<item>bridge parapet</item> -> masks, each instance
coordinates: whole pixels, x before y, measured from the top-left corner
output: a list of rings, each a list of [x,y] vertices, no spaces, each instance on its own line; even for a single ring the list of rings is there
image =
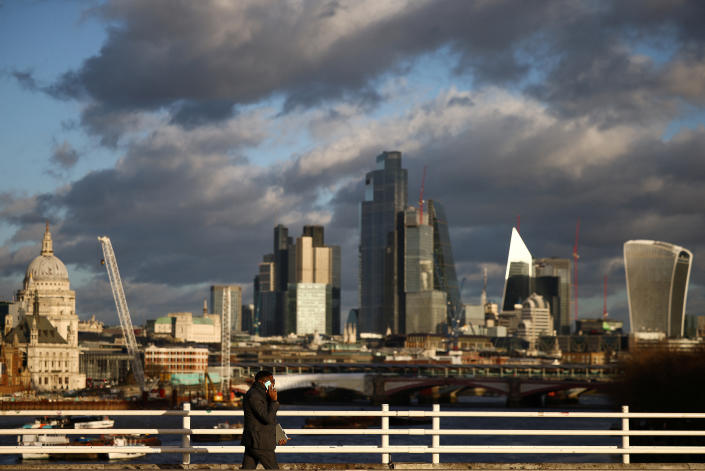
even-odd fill
[[[399,376],[496,378],[517,377],[535,379],[609,381],[620,374],[620,369],[615,365],[585,365],[581,364],[559,365],[489,364],[426,364],[372,363],[368,364],[348,363],[274,363],[270,364],[252,363],[242,363],[235,367],[242,377],[250,377],[261,368],[266,368],[277,374],[355,373],[374,374],[393,374]]]
[[[277,452],[284,454],[300,454],[321,453],[358,455],[363,454],[381,455],[383,463],[388,454],[399,456],[418,454],[429,456],[435,465],[442,454],[461,454],[562,455],[574,457],[578,455],[621,456],[623,463],[628,463],[632,454],[647,455],[702,455],[703,446],[675,445],[671,437],[705,437],[705,430],[630,430],[630,419],[656,419],[660,420],[681,419],[705,419],[705,413],[631,413],[625,406],[622,412],[479,411],[442,410],[435,404],[432,410],[390,410],[386,404],[379,410],[280,410],[278,416],[382,417],[381,426],[367,429],[285,429],[288,435],[318,435],[330,437],[345,435],[379,436],[378,445],[297,445],[278,448]],[[212,446],[194,445],[188,440],[184,440],[182,445],[134,446],[76,446],[54,445],[0,446],[0,454],[35,453],[101,453],[114,452],[182,455],[182,464],[189,464],[191,454],[241,453],[245,450],[240,446]],[[108,412],[113,416],[179,416],[183,418],[183,428],[91,429],[90,434],[118,435],[129,434],[168,434],[186,437],[223,433],[220,429],[191,427],[190,418],[202,416],[242,417],[242,410],[191,410],[185,407],[184,410],[121,410]],[[564,428],[524,428],[516,429],[442,428],[443,419],[451,417],[497,419],[515,418],[543,420],[548,419],[607,419],[621,424],[621,429],[595,427],[595,421],[585,420],[582,427],[571,426]],[[14,428],[0,430],[0,435],[87,435],[86,429],[38,429]],[[0,411],[0,416],[18,416],[85,415],[106,414],[105,410],[41,411]],[[431,428],[389,428],[389,417],[428,417],[433,419]],[[633,446],[628,439],[633,436],[646,437],[669,437],[669,446]],[[595,445],[573,444],[566,442],[566,437],[612,437],[610,444]],[[500,445],[479,445],[468,437],[497,437],[496,443],[512,443]],[[465,436],[460,445],[442,444],[438,438],[442,436]],[[555,443],[537,446],[526,441],[539,436],[554,437]],[[403,436],[428,436],[428,443],[403,441]],[[393,435],[399,436],[392,446],[389,439]],[[229,429],[232,434],[241,433],[242,429]],[[677,424],[687,423],[682,420]]]

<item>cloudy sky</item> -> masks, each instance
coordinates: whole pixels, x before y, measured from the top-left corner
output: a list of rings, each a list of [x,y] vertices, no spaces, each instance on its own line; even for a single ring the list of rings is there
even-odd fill
[[[500,298],[510,231],[520,214],[522,236],[534,256],[570,256],[580,218],[580,316],[593,317],[602,313],[602,279],[609,275],[608,309],[614,318],[628,319],[621,246],[628,239],[657,239],[679,244],[695,252],[687,312],[705,315],[705,220],[703,210],[705,199],[705,2],[672,0],[606,1],[335,1],[152,1],[56,2],[4,0],[0,2],[0,160],[0,296],[8,299],[20,287],[28,262],[39,253],[44,220],[52,222],[56,254],[68,265],[80,315],[118,323],[96,237],[105,234],[112,238],[135,323],[173,311],[198,311],[211,283],[240,283],[251,303],[251,282],[262,255],[272,250],[272,227],[283,222],[296,237],[304,224],[325,224],[327,243],[343,246],[343,309],[357,306],[358,203],[363,197],[364,176],[382,150],[401,150],[409,176],[409,202],[417,201],[423,166],[428,166],[424,196],[445,204],[465,303],[479,302],[482,266],[489,268],[489,298]]]

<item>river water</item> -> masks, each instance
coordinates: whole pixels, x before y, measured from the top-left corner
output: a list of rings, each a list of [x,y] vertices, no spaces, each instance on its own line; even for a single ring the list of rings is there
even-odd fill
[[[442,429],[593,429],[608,430],[619,425],[619,419],[535,418],[444,418],[440,419]],[[441,445],[521,445],[532,446],[619,445],[620,437],[543,436],[440,436]],[[607,455],[507,454],[440,454],[440,462],[615,462],[621,458],[617,455]],[[380,445],[380,435],[295,435],[291,436],[290,445],[310,446],[321,445]],[[381,454],[300,454],[278,453],[278,462],[381,463]],[[181,428],[181,417],[129,417],[115,416],[116,428]],[[440,410],[504,411],[504,397],[493,398],[470,398],[465,404],[442,405]],[[613,411],[613,407],[602,396],[584,395],[579,405],[572,407],[548,407],[539,410],[546,411]],[[327,405],[282,405],[280,410],[380,410],[374,407],[362,405]],[[239,454],[191,454],[191,463],[240,463],[243,455]],[[164,453],[128,460],[132,463],[179,464],[182,456],[176,453]],[[431,436],[390,436],[390,445],[430,445]],[[431,462],[431,455],[394,454],[391,462]],[[192,417],[192,428],[209,428],[225,417]],[[32,420],[28,417],[2,417],[1,428],[16,428]],[[305,417],[280,417],[280,422],[285,429],[303,428]],[[180,446],[181,436],[166,435],[161,437],[163,445]],[[20,461],[17,455],[0,455],[0,464],[12,464]],[[16,436],[0,435],[0,445],[16,445]],[[392,410],[431,410],[429,406],[391,407]],[[239,445],[239,442],[199,443],[194,445]],[[510,409],[514,411],[538,409]],[[430,428],[430,424],[418,427]],[[239,419],[228,417],[232,422]]]

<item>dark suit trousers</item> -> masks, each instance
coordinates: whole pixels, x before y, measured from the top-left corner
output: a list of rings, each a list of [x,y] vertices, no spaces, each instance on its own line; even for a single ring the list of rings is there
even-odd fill
[[[279,469],[274,450],[257,449],[253,448],[245,447],[241,469],[255,469],[258,463],[261,463],[265,469]]]

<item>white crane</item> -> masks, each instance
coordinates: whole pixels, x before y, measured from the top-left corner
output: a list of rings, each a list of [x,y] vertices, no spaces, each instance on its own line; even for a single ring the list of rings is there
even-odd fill
[[[229,388],[231,372],[230,365],[231,339],[231,289],[228,285],[223,290],[222,298],[221,321],[221,390],[226,401],[225,397],[229,392]]]
[[[138,385],[144,390],[145,386],[144,374],[135,337],[132,323],[127,304],[121,279],[119,272],[115,255],[110,239],[107,236],[97,237],[102,247],[105,263],[117,311],[131,363],[133,375]]]

